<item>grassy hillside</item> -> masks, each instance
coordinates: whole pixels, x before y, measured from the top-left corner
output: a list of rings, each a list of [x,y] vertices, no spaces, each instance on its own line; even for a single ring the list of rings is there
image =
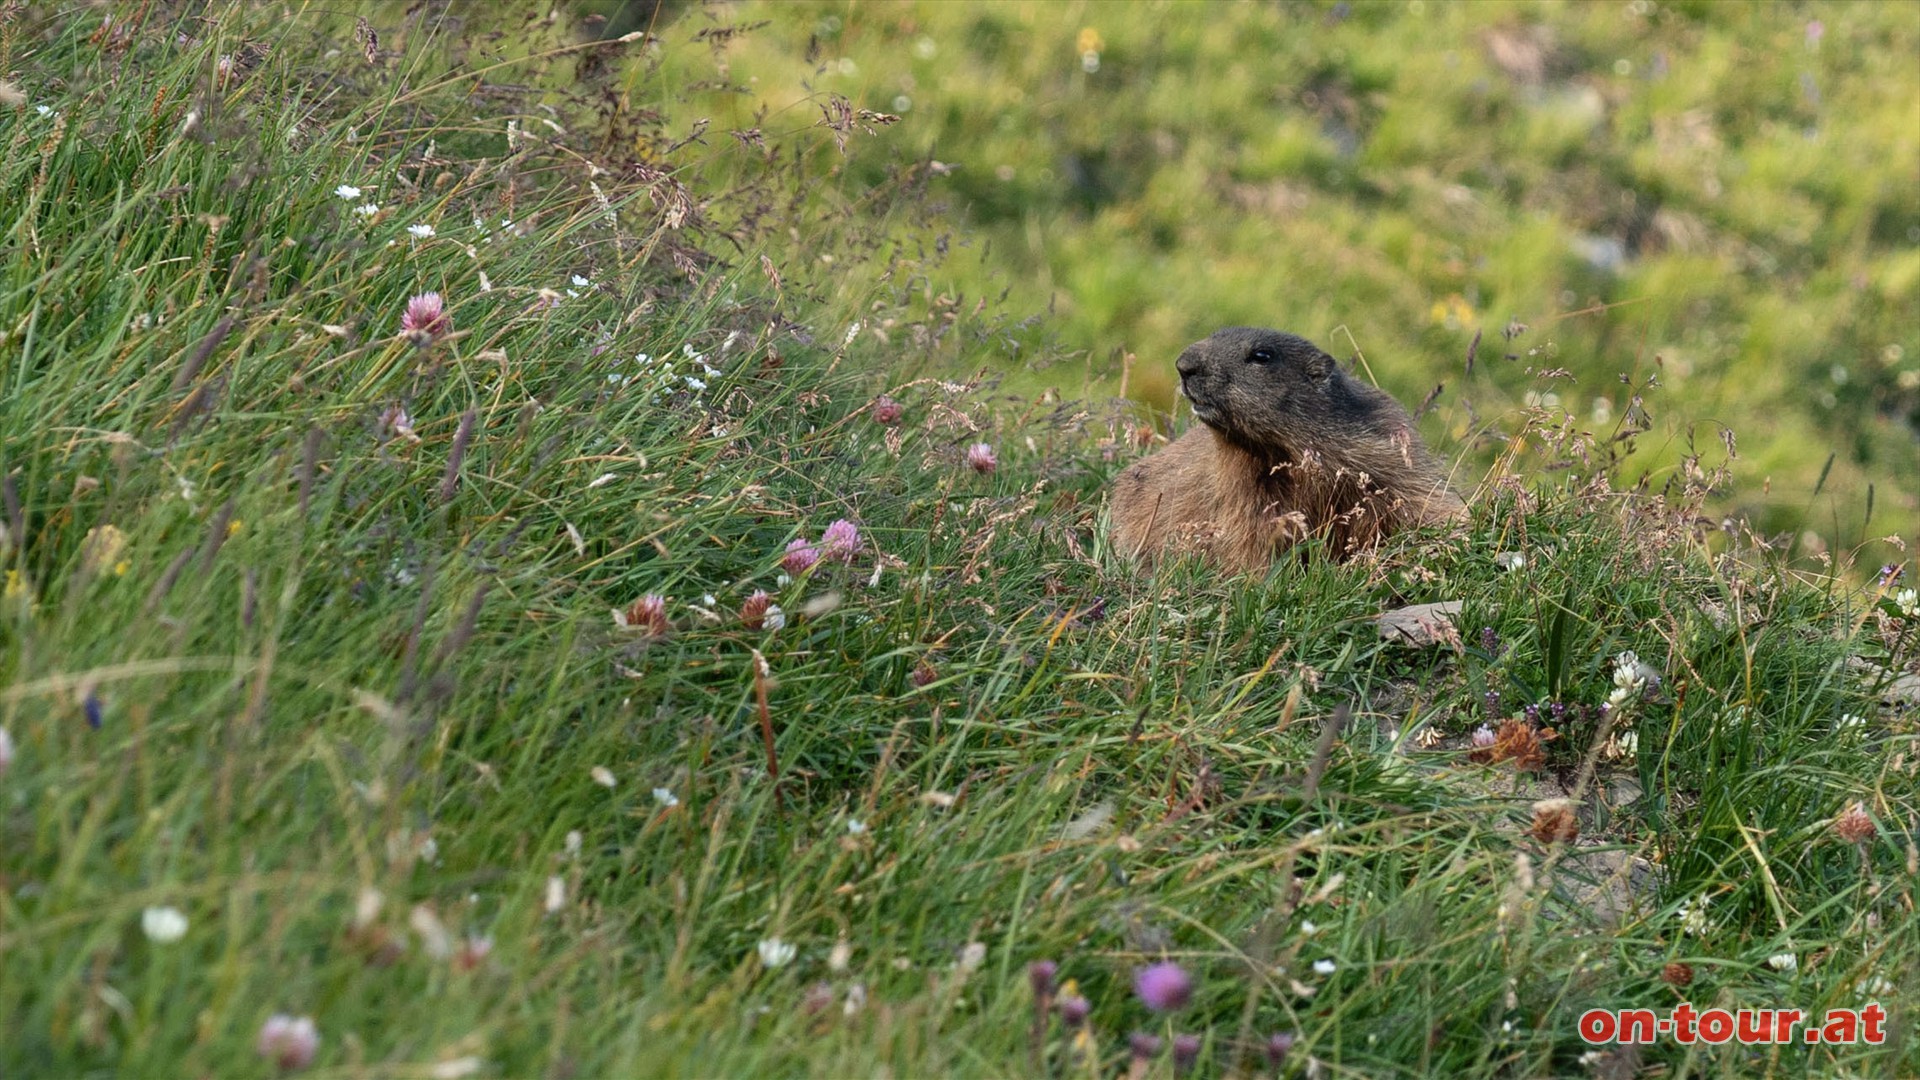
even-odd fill
[[[641,39],[585,45],[571,16],[490,22],[243,6],[181,18],[157,6],[137,13],[26,8],[0,33],[0,967],[0,1075],[439,1076],[1145,1075],[1899,1075],[1918,1068],[1913,717],[1881,702],[1915,661],[1916,600],[1891,578],[1865,593],[1794,569],[1744,531],[1702,525],[1725,451],[1693,459],[1666,493],[1635,493],[1608,440],[1516,410],[1487,414],[1517,435],[1461,534],[1413,536],[1356,563],[1287,562],[1263,580],[1226,580],[1196,565],[1142,578],[1105,550],[1098,519],[1104,484],[1148,442],[1125,407],[956,376],[1065,331],[943,287],[985,244],[952,227],[938,171],[914,164],[901,127],[818,98],[740,128],[675,126],[731,69],[729,37],[697,13]],[[1589,1047],[1575,1027],[1587,1007],[1666,1007],[1886,1007],[1891,1040],[1875,1045]],[[1456,599],[1459,639],[1409,646],[1375,628],[1384,609]],[[1172,962],[1191,992],[1134,991],[1139,971]]]
[[[1512,435],[1516,408],[1533,404],[1603,436],[1630,425],[1636,397],[1655,417],[1633,474],[1662,484],[1689,450],[1735,432],[1741,452],[1716,508],[1750,515],[1765,532],[1846,556],[1861,542],[1920,529],[1920,522],[1920,218],[1920,9],[1910,4],[1577,3],[1410,3],[735,5],[724,19],[770,26],[727,45],[728,78],[675,113],[725,127],[812,113],[807,94],[827,91],[903,118],[889,149],[835,168],[828,183],[847,201],[902,162],[942,162],[938,191],[970,223],[980,257],[950,261],[931,289],[1050,315],[1041,329],[994,352],[997,368],[1033,372],[1022,384],[1118,389],[1125,352],[1138,356],[1127,390],[1162,407],[1172,404],[1172,357],[1222,324],[1280,325],[1321,341],[1412,403],[1445,384],[1426,430],[1477,477]],[[1898,553],[1878,544],[1860,556],[1868,571]],[[1500,335],[1517,321],[1533,329],[1516,347]]]

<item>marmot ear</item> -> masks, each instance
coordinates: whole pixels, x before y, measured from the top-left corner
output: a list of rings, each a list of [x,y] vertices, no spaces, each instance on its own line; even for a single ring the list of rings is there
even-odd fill
[[[1304,370],[1308,376],[1316,381],[1326,381],[1333,373],[1337,363],[1329,354],[1314,348],[1303,364]]]

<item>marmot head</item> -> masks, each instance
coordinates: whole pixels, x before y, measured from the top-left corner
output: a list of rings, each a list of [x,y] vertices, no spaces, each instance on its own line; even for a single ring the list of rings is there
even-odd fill
[[[1301,337],[1269,329],[1234,327],[1223,329],[1185,349],[1176,362],[1182,389],[1193,405],[1195,417],[1228,439],[1254,447],[1287,450],[1315,440],[1315,435],[1332,427],[1370,420],[1375,409],[1331,356]]]

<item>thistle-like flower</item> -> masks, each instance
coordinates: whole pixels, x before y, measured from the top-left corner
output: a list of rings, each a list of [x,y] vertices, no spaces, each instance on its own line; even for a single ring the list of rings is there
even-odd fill
[[[1861,803],[1856,801],[1834,821],[1832,827],[1835,834],[1848,843],[1861,844],[1877,835],[1877,825]]]
[[[1197,1062],[1203,1042],[1201,1036],[1194,1034],[1176,1034],[1172,1042],[1172,1054],[1176,1075],[1183,1075],[1190,1071]]]
[[[825,557],[844,563],[850,563],[860,554],[864,545],[857,526],[847,519],[837,519],[824,530],[821,545]]]
[[[414,296],[409,300],[401,321],[402,333],[417,346],[424,347],[431,344],[452,328],[451,316],[446,312],[443,297],[436,291],[430,291]]]
[[[1290,1033],[1281,1032],[1270,1035],[1264,1047],[1264,1051],[1270,1067],[1277,1072],[1284,1064],[1295,1042],[1295,1037]]]
[[[874,421],[884,426],[894,426],[900,423],[903,413],[903,405],[888,395],[882,395],[872,403],[871,414]]]
[[[809,541],[803,538],[797,538],[789,543],[781,561],[782,569],[791,576],[798,577],[818,563],[820,556],[819,550]]]
[[[991,445],[982,442],[970,445],[965,452],[965,461],[968,467],[981,474],[991,474],[997,467],[997,458]]]
[[[263,1024],[256,1042],[256,1052],[283,1071],[302,1069],[311,1064],[316,1055],[320,1040],[315,1023],[311,1017],[294,1017],[283,1014],[274,1014]]]
[[[672,628],[667,615],[665,598],[661,594],[650,593],[644,595],[623,612],[616,612],[616,623],[623,628],[638,631],[650,638],[664,637]]]
[[[742,604],[739,615],[742,625],[750,630],[779,630],[785,626],[785,616],[778,604],[772,602],[771,597],[763,590],[756,590]]]
[[[1091,1009],[1090,1002],[1084,997],[1076,994],[1063,997],[1058,1001],[1057,1009],[1063,1022],[1067,1027],[1077,1029],[1083,1027],[1087,1022]]]
[[[1134,987],[1138,997],[1149,1009],[1159,1012],[1173,1011],[1185,1007],[1192,998],[1192,980],[1177,963],[1164,962],[1141,969],[1136,975]]]

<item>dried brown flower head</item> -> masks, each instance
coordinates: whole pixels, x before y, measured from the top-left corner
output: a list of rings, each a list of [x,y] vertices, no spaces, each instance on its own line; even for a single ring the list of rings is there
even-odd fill
[[[1691,965],[1678,962],[1670,962],[1663,967],[1661,976],[1663,981],[1677,988],[1685,989],[1694,981],[1694,971]]]
[[[1833,822],[1832,829],[1843,841],[1856,844],[1863,843],[1873,838],[1877,833],[1877,825],[1861,803],[1856,801]]]
[[[1579,832],[1579,821],[1571,799],[1550,799],[1535,804],[1532,823],[1527,833],[1541,844],[1550,844],[1558,842],[1569,843],[1577,839]]]
[[[1558,737],[1553,728],[1536,728],[1521,719],[1510,719],[1502,722],[1496,733],[1490,759],[1494,762],[1511,761],[1517,772],[1540,772],[1544,765],[1544,743]]]

